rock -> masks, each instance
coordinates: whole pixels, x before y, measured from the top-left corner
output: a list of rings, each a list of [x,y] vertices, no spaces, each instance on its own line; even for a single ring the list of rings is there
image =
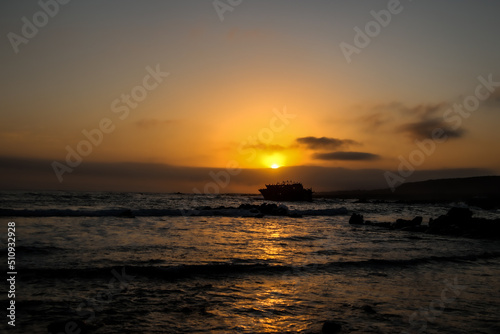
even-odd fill
[[[364,203],[362,204],[366,203],[369,203],[369,201],[365,198],[361,198],[354,202],[355,203]]]
[[[355,213],[353,213],[350,218],[349,220],[349,224],[356,225],[362,225],[364,221],[364,219],[363,215]]]
[[[127,209],[125,210],[116,216],[119,216],[117,217],[128,218],[135,218],[135,216],[131,210],[129,209]]]
[[[189,307],[184,307],[180,309],[180,313],[181,312],[185,314],[188,314],[193,313],[193,309],[192,309]]]
[[[446,235],[454,235],[472,237],[489,238],[498,239],[500,236],[500,219],[493,220],[482,218],[472,218],[473,212],[467,208],[454,207],[450,209],[446,215],[442,215],[435,219],[430,219],[429,224],[429,229],[426,233]]]
[[[418,232],[426,232],[428,230],[428,226],[422,225],[418,225],[416,226],[408,226],[401,229],[401,231]]]
[[[335,321],[325,321],[323,324],[322,329],[322,333],[325,334],[331,334],[338,333],[340,332],[342,328],[341,324]]]
[[[435,219],[431,218],[429,220],[428,226],[422,224],[422,217],[418,216],[411,220],[399,219],[392,223],[382,222],[364,221],[363,216],[359,214],[353,213],[349,220],[349,224],[354,225],[361,225],[374,226],[411,232],[423,232],[432,234],[478,238],[496,239],[500,239],[500,219],[474,218],[471,210],[467,208],[455,207],[450,209],[446,215],[442,215]]]
[[[456,207],[454,207],[450,209],[446,215],[451,220],[452,220],[455,225],[462,226],[466,225],[471,219],[473,214],[473,213],[470,209],[466,208]]]
[[[393,223],[387,222],[373,222],[372,225],[375,226],[383,228],[390,228],[392,224]]]
[[[390,228],[392,223],[388,222],[376,222],[368,220],[366,220],[365,222],[364,220],[364,225],[380,227],[386,228]]]
[[[458,235],[463,234],[463,230],[473,227],[472,211],[467,208],[452,207],[446,215],[442,215],[435,219],[430,219],[429,224],[429,228],[428,233],[437,234]]]
[[[373,308],[372,306],[368,305],[364,305],[362,308],[363,311],[369,314],[375,314],[376,312]]]
[[[429,221],[429,227],[432,229],[439,229],[452,225],[452,221],[449,217],[445,215],[442,215],[435,219],[431,218]]]
[[[461,207],[452,207],[448,212],[446,215],[454,219],[467,219],[465,220],[472,218],[473,213],[470,209]]]
[[[420,216],[416,216],[415,218],[411,220],[399,219],[390,226],[394,229],[399,229],[421,225],[423,218]]]

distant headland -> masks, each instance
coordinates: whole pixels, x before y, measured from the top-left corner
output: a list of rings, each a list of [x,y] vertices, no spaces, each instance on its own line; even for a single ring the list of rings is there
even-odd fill
[[[334,198],[349,199],[372,200],[393,200],[407,202],[432,202],[463,201],[471,205],[475,205],[485,208],[496,208],[500,207],[500,176],[482,176],[478,177],[441,179],[430,180],[418,182],[405,183],[396,188],[394,192],[388,189],[339,191],[314,193],[314,197],[319,198]]]

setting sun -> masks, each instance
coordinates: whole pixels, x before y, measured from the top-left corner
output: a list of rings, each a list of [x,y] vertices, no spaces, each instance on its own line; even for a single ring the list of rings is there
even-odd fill
[[[271,167],[272,169],[276,169],[280,167],[278,164],[272,164]]]

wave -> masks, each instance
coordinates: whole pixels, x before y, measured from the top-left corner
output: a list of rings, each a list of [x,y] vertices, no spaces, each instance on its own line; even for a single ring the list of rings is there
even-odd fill
[[[174,217],[185,216],[212,216],[235,217],[262,217],[263,215],[299,217],[304,215],[309,216],[331,216],[348,214],[348,210],[343,207],[339,208],[310,210],[282,210],[278,212],[262,212],[258,210],[259,206],[254,206],[257,208],[246,209],[226,207],[205,207],[198,209],[189,209],[185,210],[179,209],[132,209],[119,208],[95,210],[91,210],[81,209],[77,210],[69,209],[0,209],[0,217],[121,217],[125,218],[144,217],[153,217],[170,216]]]
[[[46,255],[55,252],[64,251],[64,249],[62,248],[57,247],[53,246],[18,246],[14,249],[16,249],[16,254],[42,255]],[[8,249],[6,248],[2,248],[1,250],[0,248],[0,253],[7,253]]]
[[[162,266],[149,266],[145,265],[127,266],[118,266],[91,268],[21,268],[17,269],[24,277],[37,279],[42,278],[51,278],[55,279],[72,278],[90,279],[123,276],[132,278],[141,277],[164,280],[173,280],[195,278],[212,278],[221,276],[226,277],[230,275],[275,275],[279,274],[291,275],[312,274],[318,272],[336,272],[340,269],[346,268],[363,269],[376,267],[395,268],[411,267],[426,264],[459,263],[490,259],[500,258],[500,252],[485,253],[456,256],[437,256],[409,259],[373,259],[357,261],[340,261],[317,264],[313,263],[300,265],[284,265],[264,263],[219,263],[192,265]]]

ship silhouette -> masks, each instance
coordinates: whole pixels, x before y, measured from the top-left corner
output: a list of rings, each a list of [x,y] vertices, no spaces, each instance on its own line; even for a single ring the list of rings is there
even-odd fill
[[[284,182],[273,184],[266,184],[266,188],[259,189],[265,200],[278,201],[312,201],[312,194],[313,192],[311,188],[304,188],[302,184],[298,182],[286,181],[282,181]]]

